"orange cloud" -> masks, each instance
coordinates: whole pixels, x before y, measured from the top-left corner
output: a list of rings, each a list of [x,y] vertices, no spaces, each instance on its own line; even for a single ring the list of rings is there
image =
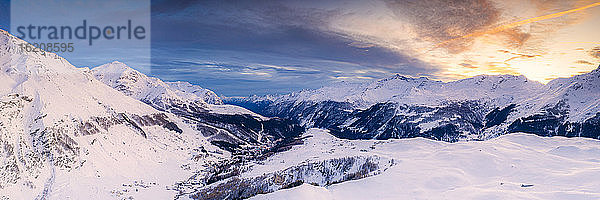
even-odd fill
[[[445,46],[455,41],[475,37],[477,37],[489,34],[499,33],[503,31],[521,26],[527,24],[544,20],[560,17],[568,14],[577,12],[594,7],[600,6],[600,1],[595,3],[573,9],[568,10],[564,11],[527,19],[519,21],[498,26],[493,28],[475,32],[441,42],[434,46],[437,47]]]

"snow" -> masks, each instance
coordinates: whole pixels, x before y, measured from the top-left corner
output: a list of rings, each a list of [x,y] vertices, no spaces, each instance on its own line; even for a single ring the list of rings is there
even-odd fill
[[[292,150],[280,153],[268,159],[262,164],[257,164],[246,176],[258,175],[266,171],[280,169],[310,160],[363,154],[374,155],[394,160],[395,164],[378,175],[358,180],[350,181],[323,187],[305,185],[264,195],[255,196],[255,199],[289,199],[308,195],[324,199],[596,199],[600,198],[600,153],[600,141],[585,138],[543,137],[526,134],[511,134],[485,141],[448,143],[417,138],[411,139],[398,139],[382,141],[354,141],[335,139],[322,129],[311,129],[306,133],[311,136],[303,145],[295,146]]]
[[[150,197],[163,199],[172,197],[177,193],[164,189],[177,181],[189,177],[192,173],[180,168],[182,164],[188,162],[189,156],[185,151],[176,151],[169,148],[165,145],[151,140],[143,140],[139,138],[128,138],[116,137],[111,134],[106,141],[96,137],[80,138],[84,140],[98,140],[84,150],[90,154],[84,159],[89,160],[82,167],[71,171],[60,171],[56,176],[55,186],[51,195],[51,199],[101,199],[124,198],[131,196],[137,198],[146,199]],[[136,187],[127,187],[122,185],[134,184],[135,181],[140,182],[145,182],[150,188]],[[120,127],[116,127],[109,131],[113,133],[123,132],[127,133],[127,129]],[[125,193],[123,189],[130,190]],[[136,189],[140,192],[132,191]]]
[[[220,97],[217,96],[217,94],[210,90],[201,87],[196,85],[193,85],[187,82],[178,81],[176,82],[167,82],[168,85],[172,88],[183,92],[184,93],[190,93],[196,96],[196,98],[200,98],[202,99],[209,104],[218,105],[224,104]]]
[[[329,191],[323,187],[315,186],[308,184],[303,184],[295,188],[281,190],[271,194],[260,194],[252,199],[261,200],[280,199],[293,200],[304,200],[308,199],[313,200],[324,200],[333,199],[333,197]]]

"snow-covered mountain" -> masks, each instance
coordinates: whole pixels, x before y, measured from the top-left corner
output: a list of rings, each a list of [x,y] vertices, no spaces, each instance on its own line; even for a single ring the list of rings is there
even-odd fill
[[[242,98],[226,98],[225,102],[245,107],[266,116],[275,116],[297,120],[306,127],[328,128],[335,135],[342,138],[357,139],[378,139],[423,137],[452,142],[461,140],[486,139],[513,132],[524,132],[547,136],[558,135],[600,138],[598,127],[600,108],[598,100],[600,98],[598,69],[586,74],[552,81],[545,85],[528,79],[523,76],[501,75],[483,75],[446,83],[425,78],[411,78],[398,75],[388,78],[364,84],[340,83],[314,90],[307,90],[286,95]]]
[[[600,110],[600,67],[588,73],[568,78],[564,78],[556,79],[548,83],[545,90],[544,96],[533,99],[530,99],[530,101],[536,100],[543,101],[542,105],[557,104],[560,102],[564,102],[568,107],[568,112],[569,114],[568,119],[572,121],[577,121],[595,116]]]
[[[191,176],[193,171],[205,168],[209,161],[216,161],[228,157],[228,153],[220,150],[209,142],[205,137],[178,117],[170,113],[163,112],[113,89],[95,78],[90,70],[76,68],[66,60],[52,53],[27,52],[18,46],[26,42],[0,30],[0,126],[0,199],[96,199],[137,197],[172,198],[175,192],[164,189],[177,181]]]
[[[164,82],[157,78],[147,76],[119,62],[113,62],[92,69],[92,72],[97,79],[128,96],[135,98],[159,110],[169,112],[181,117],[189,124],[209,138],[210,142],[224,149],[237,153],[252,154],[270,149],[290,141],[300,134],[304,129],[289,120],[274,118],[266,118],[244,108],[232,105],[222,105],[222,101],[214,92],[186,82]]]
[[[283,102],[287,101],[302,102],[311,101],[315,102],[330,101],[351,103],[355,107],[365,109],[375,104],[385,102],[393,102],[401,104],[418,105],[438,105],[445,102],[452,101],[480,100],[497,102],[498,105],[505,105],[513,101],[517,101],[521,98],[528,95],[539,93],[543,85],[537,82],[529,80],[523,76],[502,75],[498,76],[482,75],[453,82],[446,83],[429,79],[424,77],[418,78],[412,78],[399,75],[388,78],[364,84],[350,83],[343,82],[324,87],[314,90],[306,90],[295,93],[270,98],[275,101]]]
[[[500,127],[508,132],[525,132],[545,136],[561,135],[572,137],[587,137],[600,139],[600,67],[588,73],[567,78],[562,78],[553,80],[543,87],[543,93],[536,95],[532,95],[526,101],[520,102],[514,111],[509,114],[505,124]]]
[[[208,89],[203,88],[199,86],[188,83],[188,82],[177,81],[175,82],[168,82],[166,83],[170,85],[169,86],[185,93],[192,94],[196,96],[196,98],[198,98],[203,99],[206,103],[214,105],[220,105],[224,104],[220,97],[216,95],[216,93]]]
[[[178,82],[166,83],[159,79],[153,77],[149,77],[127,66],[123,63],[116,61],[92,69],[92,72],[97,79],[106,84],[129,96],[144,102],[159,110],[168,111],[174,105],[187,105],[196,109],[208,109],[208,103],[213,104],[222,104],[221,99],[213,92],[209,90],[183,82]]]

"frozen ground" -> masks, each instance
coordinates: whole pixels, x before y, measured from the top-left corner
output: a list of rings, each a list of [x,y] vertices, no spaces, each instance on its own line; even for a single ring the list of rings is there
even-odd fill
[[[585,138],[543,137],[526,134],[510,134],[486,141],[449,143],[428,140],[419,138],[381,141],[352,141],[333,138],[325,130],[312,129],[306,134],[311,136],[303,145],[295,146],[292,150],[278,154],[258,165],[245,175],[250,176],[285,168],[305,161],[364,154],[365,155],[376,155],[384,158],[393,159],[395,164],[378,175],[357,180],[321,187],[306,184],[293,188],[256,196],[253,199],[600,199],[600,141]]]

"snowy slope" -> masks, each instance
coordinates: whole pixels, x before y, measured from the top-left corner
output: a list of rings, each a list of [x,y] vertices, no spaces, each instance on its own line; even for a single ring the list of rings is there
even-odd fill
[[[449,143],[433,141],[420,138],[380,141],[356,141],[336,139],[325,131],[312,128],[307,134],[313,136],[306,140],[305,144],[296,146],[289,151],[280,153],[263,162],[257,163],[247,175],[254,176],[269,170],[282,169],[305,161],[356,155],[373,155],[394,160],[394,165],[388,168],[380,174],[362,179],[323,186],[307,185],[309,181],[298,187],[282,190],[269,194],[256,196],[252,199],[299,199],[299,197],[308,197],[316,199],[596,199],[600,198],[600,167],[600,142],[592,139],[555,137],[550,138],[518,133],[503,136],[486,141]]]
[[[0,124],[0,199],[102,199],[136,197],[147,195],[158,195],[155,197],[172,197],[175,192],[164,189],[178,179],[189,177],[193,170],[204,168],[203,164],[208,161],[221,159],[230,156],[211,144],[200,134],[174,115],[159,111],[137,100],[127,96],[97,80],[89,70],[76,68],[64,59],[52,53],[24,52],[18,45],[26,42],[0,30]],[[135,188],[149,192],[144,194],[134,192]],[[124,184],[136,185],[125,189]],[[170,171],[168,175],[160,171]]]
[[[324,187],[316,186],[308,184],[303,184],[299,186],[294,188],[280,190],[273,193],[267,194],[262,194],[250,199],[261,199],[272,200],[276,199],[297,200],[303,200],[307,199],[316,200],[326,200],[335,199],[331,193]]]

